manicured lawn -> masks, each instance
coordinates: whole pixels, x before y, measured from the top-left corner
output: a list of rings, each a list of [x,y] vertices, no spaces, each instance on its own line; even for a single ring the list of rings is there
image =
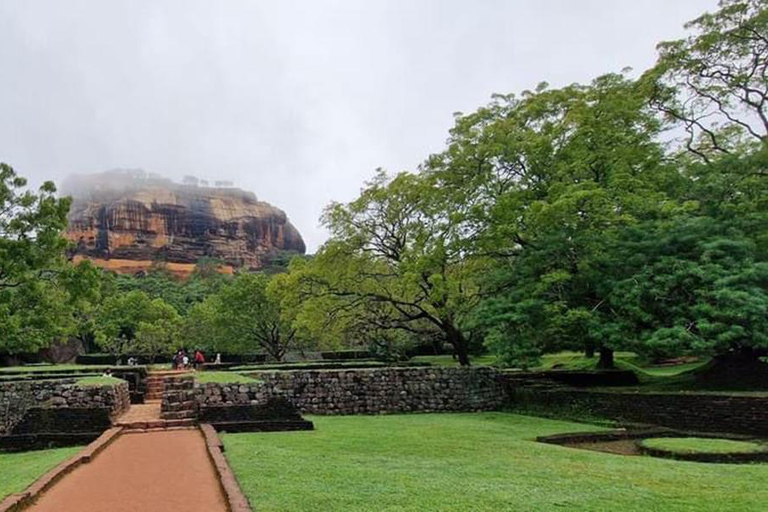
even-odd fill
[[[695,438],[651,438],[642,441],[643,445],[648,447],[680,453],[741,453],[760,452],[768,450],[768,445],[750,442],[721,439]]]
[[[636,372],[642,381],[653,381],[658,377],[669,377],[692,371],[703,366],[709,361],[705,358],[698,362],[667,366],[651,366],[640,356],[632,352],[616,352],[615,357],[617,368],[632,370]],[[599,359],[598,357],[588,358],[581,352],[564,351],[558,353],[542,355],[539,366],[530,369],[536,371],[557,369],[566,370],[595,370]],[[439,366],[458,366],[458,362],[449,355],[442,355],[438,356],[415,356],[410,361],[427,362]],[[491,355],[471,357],[471,364],[478,366],[494,366],[497,362],[495,356]]]
[[[585,357],[583,352],[564,351],[552,354],[546,354],[541,357],[540,365],[533,369],[540,370],[560,369],[569,370],[588,370],[595,369],[599,359],[597,356],[590,358]],[[640,359],[637,355],[631,352],[618,352],[614,355],[617,365],[628,362],[636,365]]]
[[[121,383],[126,381],[113,377],[109,376],[93,376],[89,377],[85,377],[80,379],[75,383],[79,386],[86,387],[96,387],[113,386]]]
[[[210,383],[233,384],[246,384],[259,382],[258,380],[235,372],[213,371],[203,371],[195,373],[195,379],[200,383]]]
[[[79,447],[35,451],[23,453],[0,453],[0,502],[7,495],[23,491],[27,487],[46,472],[60,463],[76,454],[80,449]]]
[[[534,436],[597,429],[591,426],[504,413],[377,416],[311,417],[318,429],[313,432],[234,434],[223,435],[227,456],[252,503],[259,511],[512,511],[576,510],[581,511],[764,511],[768,502],[768,465],[719,465],[607,454],[533,442]]]
[[[668,377],[683,374],[699,368],[707,364],[708,358],[703,358],[699,361],[675,365],[659,366],[650,365],[643,357],[632,352],[615,352],[616,368],[636,371],[641,380],[651,380],[656,377]],[[540,365],[534,370],[549,370],[553,369],[574,370],[591,370],[596,368],[599,358],[596,356],[592,358],[585,357],[583,353],[579,352],[567,351],[553,354],[547,354],[542,356]]]
[[[458,360],[453,358],[451,355],[440,355],[436,356],[415,356],[410,360],[414,362],[427,362],[437,366],[441,366],[458,367],[459,365]],[[476,366],[493,366],[496,362],[496,357],[491,355],[485,355],[481,356],[470,356],[470,364]]]
[[[67,364],[53,364],[49,365],[41,364],[39,365],[30,365],[0,368],[0,373],[54,373],[64,371],[78,370],[85,371],[99,371],[110,367],[106,365],[89,365]]]

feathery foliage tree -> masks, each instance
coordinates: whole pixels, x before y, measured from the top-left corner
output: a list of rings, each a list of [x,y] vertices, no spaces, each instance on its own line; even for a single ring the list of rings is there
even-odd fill
[[[97,273],[88,263],[75,267],[67,263],[64,254],[68,242],[60,235],[65,226],[70,203],[69,199],[55,197],[56,187],[50,182],[44,182],[36,193],[27,189],[27,181],[6,164],[0,164],[0,352],[12,354],[36,351],[76,331],[79,309],[84,308],[93,297]]]

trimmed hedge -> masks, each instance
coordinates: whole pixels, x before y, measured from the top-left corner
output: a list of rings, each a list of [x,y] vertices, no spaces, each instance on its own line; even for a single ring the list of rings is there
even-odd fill
[[[92,353],[90,354],[82,354],[76,357],[76,364],[89,365],[115,365],[119,358],[124,364],[131,357],[136,358],[138,364],[167,364],[172,362],[172,354],[156,356],[154,357],[144,354],[130,354],[119,356],[120,355],[101,353]],[[265,362],[267,358],[266,354],[259,353],[245,354],[231,354],[221,353],[221,359],[222,363],[233,364],[243,364],[260,363]],[[206,360],[211,363],[215,360],[216,353],[206,353]]]
[[[70,379],[74,377],[81,378],[90,377],[94,377],[102,375],[100,372],[95,372],[91,371],[87,372],[74,374],[70,373],[44,373],[22,374],[14,374],[4,375],[0,374],[0,383],[5,382],[39,381],[44,380],[51,380]]]
[[[221,363],[228,363],[244,364],[255,363],[262,363],[267,361],[267,355],[262,353],[240,354],[229,354],[221,353]],[[212,363],[215,359],[216,355],[215,353],[206,353],[206,360]]]
[[[426,367],[433,366],[429,362],[407,362],[391,364],[377,361],[366,361],[360,362],[350,361],[328,362],[295,363],[273,364],[231,367],[226,371],[236,371],[234,372],[253,371],[278,371],[282,370],[286,371],[301,370],[329,370],[352,369],[396,368]]]
[[[135,354],[121,355],[98,353],[82,354],[76,357],[75,363],[82,365],[105,365],[107,366],[116,365],[119,359],[124,364],[132,357],[136,359],[138,364],[166,364],[171,362],[172,355],[165,356],[163,355],[153,357],[148,355]]]
[[[364,359],[371,358],[372,354],[368,351],[362,350],[342,350],[340,351],[333,351],[321,352],[322,359],[327,360],[354,359]]]

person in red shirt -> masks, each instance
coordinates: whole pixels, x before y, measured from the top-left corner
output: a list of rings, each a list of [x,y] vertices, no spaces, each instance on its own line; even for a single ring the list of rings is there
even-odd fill
[[[195,369],[199,369],[205,362],[205,358],[203,353],[199,350],[195,351],[194,359],[194,363]]]

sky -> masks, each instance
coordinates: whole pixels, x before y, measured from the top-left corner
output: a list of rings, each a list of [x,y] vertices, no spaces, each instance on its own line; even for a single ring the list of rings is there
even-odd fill
[[[487,103],[493,93],[521,92],[544,80],[556,87],[631,67],[639,73],[654,63],[656,42],[684,37],[683,23],[717,7],[717,0],[278,0],[266,1],[226,0],[0,0],[0,159],[35,184],[48,179],[60,183],[68,174],[98,172],[116,168],[141,168],[179,181],[185,174],[212,180],[228,180],[286,211],[313,253],[328,236],[318,219],[328,202],[352,200],[379,166],[391,172],[412,171],[431,154],[443,149],[455,112],[470,112]]]

